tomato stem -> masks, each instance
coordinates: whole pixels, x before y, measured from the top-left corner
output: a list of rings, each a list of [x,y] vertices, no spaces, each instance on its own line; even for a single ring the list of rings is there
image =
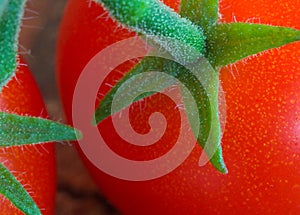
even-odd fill
[[[125,25],[136,32],[152,39],[161,46],[169,51],[174,56],[184,57],[181,52],[183,50],[169,49],[169,43],[163,38],[167,38],[180,43],[182,47],[191,47],[197,51],[199,55],[204,55],[205,51],[205,39],[202,28],[194,24],[190,21],[184,18],[180,17],[180,15],[159,1],[149,0],[133,0],[129,1],[119,0],[95,0],[95,1],[103,4],[112,17],[116,18],[120,23]]]
[[[204,33],[206,36],[206,34],[212,26],[215,26],[218,22],[218,15],[219,17],[218,8],[218,0],[181,0],[180,14],[184,17],[188,18],[190,20],[197,25],[200,26],[204,29]]]

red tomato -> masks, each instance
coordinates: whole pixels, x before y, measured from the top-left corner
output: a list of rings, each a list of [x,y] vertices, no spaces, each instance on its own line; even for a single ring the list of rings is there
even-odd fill
[[[47,143],[42,145],[28,145],[20,147],[11,147],[1,148],[0,160],[15,176],[21,183],[29,193],[40,209],[43,214],[54,214],[55,195],[56,187],[55,156],[54,143]],[[2,92],[0,95],[0,111],[22,115],[42,117],[47,118],[47,112],[41,96],[36,84],[26,64],[21,61],[14,78],[4,87]],[[2,196],[0,207],[1,214],[23,214],[5,198]]]
[[[226,97],[227,113],[227,123],[222,142],[224,159],[229,171],[227,175],[220,174],[209,164],[203,167],[198,167],[198,161],[201,151],[200,147],[195,147],[189,157],[174,171],[160,178],[147,181],[137,182],[118,179],[104,173],[93,165],[82,152],[80,153],[89,170],[100,188],[112,203],[124,214],[132,215],[149,214],[272,214],[300,214],[300,142],[300,43],[295,43],[259,55],[226,67],[221,70],[221,80]],[[75,86],[79,76],[85,66],[92,57],[104,48],[118,41],[134,35],[126,30],[122,29],[108,17],[106,12],[98,5],[84,0],[73,0],[68,3],[62,23],[59,36],[57,66],[60,91],[67,118],[71,123],[72,119],[72,98]],[[298,11],[300,1],[283,0],[257,0],[253,1],[243,0],[236,1],[230,0],[225,0],[220,2],[220,12],[222,16],[222,22],[240,21],[245,22],[255,22],[292,27],[300,29],[300,15]],[[160,142],[164,147],[145,150],[129,146],[117,136],[109,118],[100,124],[99,129],[102,135],[107,138],[109,145],[122,156],[136,160],[151,159],[164,153],[169,144],[170,137]],[[171,125],[171,136],[177,132],[178,114],[174,109],[174,104],[167,99],[154,95],[151,99],[149,110],[145,111],[143,120],[147,119],[148,111],[154,111],[159,110],[160,104],[168,104],[166,118]],[[147,125],[137,122],[132,125],[139,132],[144,132]],[[106,79],[111,83],[122,76],[114,73]],[[141,111],[133,106],[131,116],[138,116]],[[171,7],[178,8],[178,1],[169,1]],[[126,72],[130,65],[118,68]],[[102,86],[101,91],[106,93],[108,89]]]

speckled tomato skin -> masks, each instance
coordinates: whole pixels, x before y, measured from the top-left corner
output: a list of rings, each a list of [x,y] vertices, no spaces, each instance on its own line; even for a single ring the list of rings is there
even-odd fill
[[[102,191],[115,206],[124,214],[130,215],[177,214],[209,215],[220,214],[224,215],[233,214],[258,214],[263,215],[300,214],[300,99],[300,43],[295,43],[281,48],[272,50],[241,61],[235,64],[221,69],[220,78],[225,92],[227,111],[227,121],[222,143],[225,162],[230,172],[226,175],[219,174],[210,164],[200,168],[197,164],[201,151],[200,147],[196,147],[186,161],[173,172],[163,177],[153,180],[141,182],[133,182],[121,180],[105,174],[92,165],[79,149],[79,153]],[[71,0],[67,5],[59,36],[57,66],[60,91],[67,118],[71,122],[72,98],[75,85],[79,75],[83,68],[94,55],[109,45],[134,34],[120,28],[108,18],[102,8],[93,3],[89,6],[86,0]],[[257,0],[253,1],[243,0],[222,0],[220,4],[221,22],[230,22],[237,21],[262,23],[292,27],[300,29],[300,14],[298,10],[300,6],[300,1],[290,0]],[[102,134],[112,133],[112,127],[108,119],[100,127]],[[178,8],[178,1],[168,1],[174,8]],[[111,82],[120,77],[112,75]],[[123,151],[122,157],[128,155],[128,151]],[[171,111],[170,116],[177,114]],[[104,87],[102,93],[108,90]],[[113,146],[118,147],[118,141]]]
[[[26,189],[40,208],[43,215],[53,215],[55,202],[56,180],[55,147],[53,143],[45,143],[47,144],[31,145],[20,147],[10,147],[0,148],[0,161],[10,170]],[[10,113],[47,118],[47,112],[40,93],[36,84],[26,64],[22,60],[18,67],[14,78],[4,87],[2,92],[0,95],[0,111]],[[10,215],[15,214],[23,214],[4,197],[1,195],[0,214]]]

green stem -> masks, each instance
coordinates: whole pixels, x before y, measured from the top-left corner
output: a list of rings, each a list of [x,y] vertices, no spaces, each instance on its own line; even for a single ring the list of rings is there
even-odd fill
[[[181,8],[180,13],[182,16],[187,18],[197,25],[202,27],[204,30],[205,35],[209,30],[211,26],[215,26],[217,24],[218,20],[218,0],[181,0]]]
[[[20,30],[21,20],[23,16],[25,4],[26,0],[12,0],[4,1],[6,0],[1,0],[1,5],[0,10],[2,14],[0,20],[0,93],[3,86],[5,86],[7,82],[11,79],[14,74],[17,64],[16,62],[18,46],[18,37]]]
[[[165,39],[157,38],[158,37],[168,38],[174,41],[179,41],[183,44],[194,49],[202,56],[205,52],[205,38],[202,29],[194,24],[190,21],[184,18],[180,17],[180,15],[159,1],[151,0],[101,0],[94,0],[97,2],[102,3],[105,8],[109,11],[111,16],[115,18],[120,22],[136,32],[140,33],[147,37],[150,36],[155,36],[154,42],[155,41],[164,48],[169,51],[168,44]],[[175,52],[170,54],[177,56],[180,50],[171,50]]]

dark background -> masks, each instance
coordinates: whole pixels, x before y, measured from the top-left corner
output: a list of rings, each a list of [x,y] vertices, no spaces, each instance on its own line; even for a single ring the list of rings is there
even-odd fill
[[[28,0],[20,40],[20,50],[32,71],[37,81],[43,96],[51,118],[57,121],[64,122],[63,112],[59,100],[55,78],[55,50],[58,30],[60,22],[66,2],[66,0]],[[77,156],[77,153],[71,145],[67,143],[57,143],[57,167],[58,165],[57,182],[56,215],[106,215],[117,214],[98,190]]]

